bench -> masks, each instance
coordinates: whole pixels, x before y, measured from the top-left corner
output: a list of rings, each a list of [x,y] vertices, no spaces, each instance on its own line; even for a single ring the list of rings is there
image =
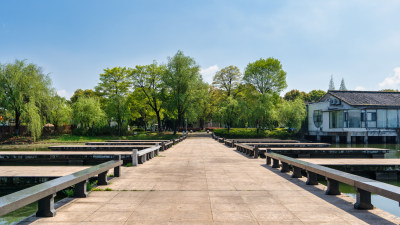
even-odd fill
[[[0,197],[0,217],[15,210],[32,203],[38,201],[38,210],[36,213],[36,217],[53,217],[57,214],[54,208],[54,198],[58,192],[74,185],[75,185],[74,193],[74,197],[79,198],[87,197],[87,191],[86,186],[88,179],[97,175],[98,175],[98,185],[108,185],[107,176],[108,170],[114,168],[114,177],[120,177],[120,167],[122,164],[121,156],[116,154],[113,160],[82,170],[78,172],[36,185],[8,195]]]
[[[356,203],[354,204],[354,208],[359,209],[373,209],[373,205],[371,203],[371,193],[373,193],[400,202],[400,187],[399,187],[363,177],[326,167],[310,163],[272,152],[269,149],[266,154],[266,164],[270,166],[272,162],[272,168],[277,168],[281,167],[281,172],[289,172],[291,166],[293,171],[292,178],[302,178],[302,170],[306,171],[307,175],[306,185],[318,185],[318,175],[325,177],[327,181],[327,189],[325,194],[330,195],[340,195],[339,186],[339,182],[355,187],[356,193]],[[279,160],[282,164],[282,166],[279,165]]]
[[[260,152],[258,148],[259,147],[253,147],[245,144],[235,143],[235,144],[237,151],[244,153],[254,158],[258,158]]]

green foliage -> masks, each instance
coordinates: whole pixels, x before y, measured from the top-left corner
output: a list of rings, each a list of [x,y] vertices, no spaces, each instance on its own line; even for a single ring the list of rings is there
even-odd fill
[[[298,132],[300,129],[303,121],[305,120],[306,116],[306,108],[304,102],[299,98],[298,98],[293,101],[289,101],[283,100],[284,101],[280,104],[279,111],[280,118],[281,124],[285,127],[289,128],[294,132]]]
[[[21,118],[23,114],[29,117],[36,117],[36,113],[41,117],[47,117],[49,113],[49,105],[51,104],[50,97],[54,91],[50,86],[51,82],[48,76],[44,75],[41,68],[33,64],[28,64],[24,61],[16,60],[15,63],[4,64],[0,64],[0,107],[10,112],[13,112],[16,125],[16,136],[18,134]],[[33,102],[39,111],[34,110],[32,104],[29,108],[25,106],[30,102]],[[29,118],[25,118],[28,123],[37,122]],[[31,113],[25,113],[28,108]],[[37,125],[29,125],[28,126],[34,127]]]
[[[56,127],[63,125],[63,123],[69,123],[71,120],[72,114],[72,110],[70,106],[64,98],[57,95],[53,97],[52,98],[52,103],[50,115],[50,122]]]
[[[308,94],[310,97],[310,102],[316,102],[320,100],[326,93],[325,91],[321,90],[313,90],[308,93]]]
[[[259,131],[258,133],[256,128],[231,128],[231,129],[228,134],[228,129],[214,129],[214,133],[218,136],[226,138],[277,138],[282,139],[295,138],[294,134],[288,131],[287,129],[283,128],[278,128],[271,130]]]
[[[70,100],[72,104],[76,102],[80,97],[84,97],[91,98],[99,97],[92,89],[88,89],[84,90],[81,89],[77,89],[74,93],[72,97],[71,96]]]
[[[165,94],[164,91],[164,85],[162,81],[162,77],[166,70],[165,66],[160,66],[155,62],[152,64],[144,66],[137,66],[131,71],[130,77],[136,89],[135,91],[140,91],[144,94],[143,99],[145,103],[153,110],[157,118],[158,125],[158,129],[160,132],[162,127],[161,124],[161,120],[163,117],[162,110],[163,112],[163,103],[162,98],[163,100]]]
[[[62,193],[67,197],[73,197],[74,195],[74,189],[73,188],[69,188],[62,191]]]
[[[91,127],[92,131],[95,126],[100,127],[105,125],[105,115],[104,111],[100,108],[100,104],[98,99],[97,98],[93,98],[81,97],[74,103],[72,107],[73,109],[73,113],[74,123],[79,126],[86,130],[90,129]]]
[[[217,87],[226,91],[228,97],[230,96],[232,91],[238,86],[241,78],[241,73],[239,69],[235,66],[231,65],[222,69],[216,73],[213,79],[213,84]]]
[[[43,126],[42,121],[40,117],[40,112],[36,105],[35,104],[34,100],[31,100],[25,107],[26,109],[24,110],[26,115],[25,116],[27,123],[27,129],[32,137],[34,142],[39,138],[42,132],[42,128]]]
[[[128,163],[123,166],[127,167],[132,167],[132,163]]]
[[[286,80],[286,72],[282,68],[280,61],[271,57],[266,59],[260,59],[252,63],[249,63],[246,68],[243,79],[246,82],[255,86],[258,91],[262,94],[270,92],[280,93],[283,89],[287,87]]]
[[[292,101],[298,98],[302,99],[305,102],[309,102],[310,100],[310,95],[305,92],[297,90],[298,89],[293,89],[285,94],[284,99],[288,101]]]
[[[128,114],[127,109],[126,99],[128,92],[130,84],[128,77],[130,70],[124,67],[115,67],[110,69],[109,68],[105,69],[103,74],[100,74],[100,82],[96,88],[96,92],[97,92],[103,97],[105,97],[104,101],[105,105],[104,109],[108,117],[108,122],[116,121],[118,126],[118,134],[121,135],[122,131],[123,122],[126,118]]]
[[[86,185],[87,191],[91,191],[96,185],[97,187],[97,182],[99,181],[95,180],[94,181],[90,181],[86,183]]]
[[[182,51],[178,51],[173,57],[169,57],[167,67],[162,79],[166,87],[166,100],[168,103],[167,108],[169,109],[171,118],[177,120],[175,127],[176,128],[181,125],[182,125],[184,116],[188,111],[189,108],[193,106],[193,90],[197,89],[196,85],[201,78],[199,71],[199,67],[193,58],[184,55]]]

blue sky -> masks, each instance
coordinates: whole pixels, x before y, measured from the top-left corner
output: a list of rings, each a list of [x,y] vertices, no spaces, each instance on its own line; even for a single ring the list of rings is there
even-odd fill
[[[0,63],[12,62],[16,59],[25,59],[42,67],[45,73],[49,74],[58,93],[69,98],[77,88],[86,89],[95,87],[104,68],[118,66],[131,66],[149,64],[154,60],[164,63],[179,50],[194,58],[201,67],[204,80],[210,82],[216,71],[226,66],[233,65],[237,66],[243,71],[247,64],[261,58],[274,57],[280,60],[287,75],[288,88],[284,92],[294,89],[305,91],[316,89],[327,89],[332,74],[337,88],[344,77],[348,89],[356,90],[379,90],[385,88],[400,89],[400,1],[392,0],[375,1],[371,0],[348,1],[298,1],[294,0],[284,1],[130,1],[116,0],[112,1],[42,0],[0,0]]]

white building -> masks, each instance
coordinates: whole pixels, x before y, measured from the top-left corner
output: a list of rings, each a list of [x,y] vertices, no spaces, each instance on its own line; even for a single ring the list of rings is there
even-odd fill
[[[356,142],[362,142],[367,143],[372,140],[376,142],[400,142],[400,92],[353,91],[329,91],[326,95],[321,98],[319,102],[308,104],[308,134],[310,138],[314,138],[318,141],[330,139],[336,142],[345,142],[349,143]]]

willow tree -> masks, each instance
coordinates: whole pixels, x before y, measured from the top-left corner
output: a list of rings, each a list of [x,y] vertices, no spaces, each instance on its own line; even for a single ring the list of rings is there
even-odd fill
[[[199,79],[201,79],[201,76],[199,72],[199,67],[193,58],[184,55],[182,51],[178,51],[173,57],[169,57],[167,67],[165,72],[163,75],[162,80],[166,86],[168,94],[167,101],[168,99],[168,106],[173,118],[175,119],[174,134],[176,133],[177,127],[181,125],[185,114],[188,110],[192,103],[193,91],[195,89]]]
[[[3,108],[10,112],[13,112],[15,121],[15,135],[19,135],[19,131],[21,123],[21,119],[23,115],[27,116],[31,115],[40,120],[42,119],[44,113],[45,105],[49,105],[48,102],[53,91],[51,87],[51,82],[48,76],[43,73],[41,68],[31,63],[29,64],[22,60],[16,60],[14,63],[0,64],[0,93],[2,93],[0,100],[0,108]],[[27,118],[26,119],[28,129],[32,127],[30,123],[37,122],[37,121]],[[39,113],[39,116],[35,115]]]
[[[162,129],[161,122],[161,117],[162,117],[161,113],[163,109],[164,105],[162,100],[164,95],[162,77],[165,72],[165,66],[159,65],[155,62],[151,63],[153,64],[142,66],[137,66],[131,71],[130,77],[135,88],[143,93],[145,100],[146,104],[149,105],[154,112],[157,118],[158,125],[158,129],[159,133]]]

